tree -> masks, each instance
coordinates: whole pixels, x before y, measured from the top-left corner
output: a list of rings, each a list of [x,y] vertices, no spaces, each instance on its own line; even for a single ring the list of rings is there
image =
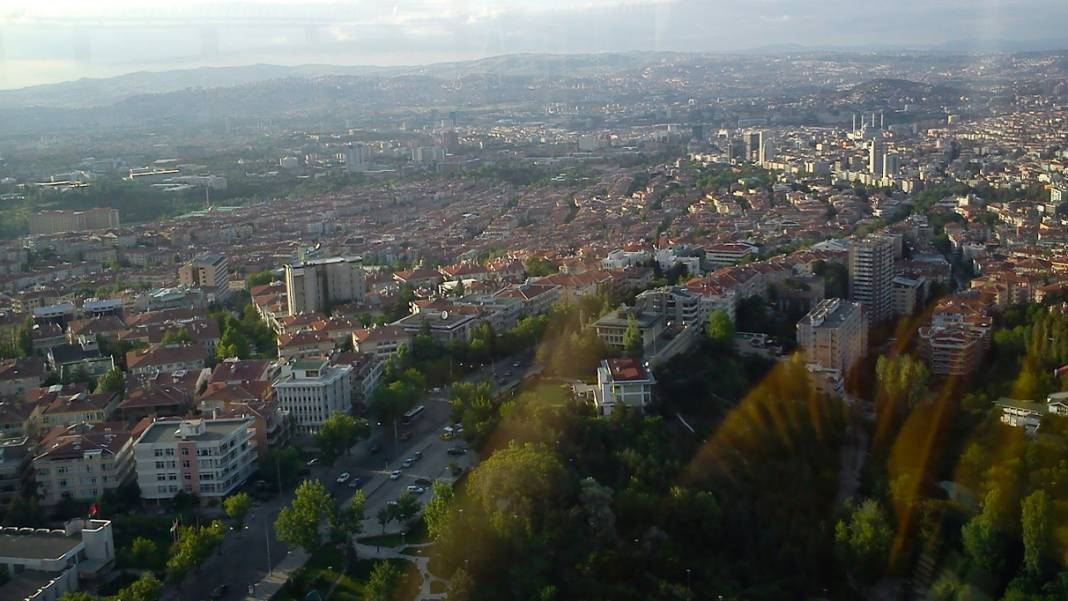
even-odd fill
[[[163,589],[163,584],[151,571],[147,571],[142,574],[140,578],[129,585],[112,598],[116,601],[158,601],[162,595]]]
[[[161,340],[160,344],[164,346],[182,344],[187,344],[192,342],[192,338],[189,332],[186,328],[177,328],[179,329],[167,330]]]
[[[223,542],[224,534],[222,524],[216,521],[207,526],[192,526],[179,528],[177,541],[172,547],[167,565],[168,573],[173,580],[180,581],[190,570],[201,565],[216,548]]]
[[[995,574],[1000,570],[1001,552],[1001,546],[998,533],[993,526],[981,514],[970,519],[961,529],[962,546],[968,558],[975,567],[985,573]]]
[[[450,482],[439,480],[433,483],[433,495],[424,508],[423,517],[429,535],[432,540],[437,540],[444,534],[449,517],[449,511],[455,492]]]
[[[258,478],[269,483],[272,488],[278,489],[290,486],[296,482],[299,473],[304,466],[304,462],[301,458],[299,451],[293,447],[269,449],[258,467]]]
[[[125,381],[123,372],[116,367],[110,370],[101,377],[97,384],[96,393],[106,393],[117,394],[123,399],[125,395]]]
[[[134,564],[138,567],[145,569],[150,569],[156,565],[159,558],[159,551],[158,547],[154,541],[150,539],[142,537],[138,537],[133,540],[131,545],[130,556]]]
[[[864,578],[869,579],[876,577],[885,564],[894,534],[881,507],[875,499],[866,499],[858,506],[854,506],[850,500],[846,507],[847,515],[837,522],[835,530],[835,541],[839,547],[840,554],[847,564],[855,566],[859,575]]]
[[[224,499],[223,506],[226,513],[235,523],[236,529],[239,530],[243,529],[245,519],[252,508],[252,499],[246,492],[241,492]]]
[[[531,277],[538,277],[547,276],[557,272],[559,268],[553,263],[545,258],[533,256],[527,259],[524,265],[526,274]]]
[[[362,524],[365,517],[366,494],[361,489],[354,496],[350,504],[346,507],[338,509],[331,518],[330,522],[332,539],[336,542],[342,542],[348,538],[359,534],[362,530]]]
[[[494,453],[471,474],[468,491],[473,501],[489,519],[491,527],[502,536],[530,536],[539,528],[547,509],[554,506],[559,491],[558,486],[566,479],[566,474],[556,455],[543,445],[529,443],[519,444],[513,441],[508,446]]]
[[[734,324],[725,310],[717,309],[710,314],[707,322],[706,331],[708,338],[717,348],[724,349],[728,349],[732,347],[735,330],[734,329]]]
[[[24,356],[32,356],[34,351],[32,334],[34,325],[32,317],[28,317],[19,331],[16,340],[17,345],[19,349]]]
[[[629,357],[637,359],[641,358],[644,353],[644,340],[638,323],[635,317],[632,315],[628,317],[628,324],[624,334],[623,341],[624,353]]]
[[[1048,557],[1050,542],[1050,510],[1048,498],[1044,490],[1039,490],[1024,499],[1021,505],[1021,517],[1022,535],[1024,547],[1024,567],[1026,571],[1035,576],[1040,576],[1044,574]]]
[[[247,279],[247,285],[249,289],[259,286],[268,284],[274,281],[275,279],[273,271],[269,269],[267,269],[251,274]]]
[[[380,525],[384,534],[385,528],[388,523],[393,520],[394,516],[391,505],[388,505],[381,508],[376,514],[376,519]]]
[[[58,601],[99,601],[96,597],[88,593],[82,592],[69,592],[60,597]]]
[[[320,452],[320,455],[325,463],[332,464],[336,458],[347,453],[355,443],[369,433],[369,427],[366,420],[358,419],[344,413],[335,413],[326,419],[319,431],[315,436],[315,440]]]
[[[378,562],[373,566],[364,590],[364,598],[368,601],[392,601],[395,597],[402,575],[401,571],[397,564],[388,560]]]
[[[402,526],[419,511],[420,505],[418,498],[411,491],[404,491],[399,495],[395,505],[392,505],[393,516]]]
[[[226,328],[216,348],[216,357],[221,360],[228,358],[248,359],[250,352],[250,345],[245,335],[241,332],[236,320],[229,316],[227,320]]]
[[[449,578],[446,598],[450,601],[470,601],[474,588],[474,582],[467,570],[461,567],[454,571],[453,575]]]
[[[281,510],[275,522],[275,528],[279,539],[289,544],[300,547],[310,554],[318,550],[322,543],[319,530],[321,524],[325,521],[332,519],[336,511],[336,504],[323,484],[318,480],[305,480],[298,488],[291,504]]]

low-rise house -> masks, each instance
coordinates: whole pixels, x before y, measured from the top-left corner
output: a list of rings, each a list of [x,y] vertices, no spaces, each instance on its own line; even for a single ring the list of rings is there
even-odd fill
[[[118,407],[119,414],[126,423],[135,423],[145,418],[185,416],[191,413],[194,408],[193,396],[185,390],[171,384],[164,384],[145,387],[137,387],[121,401]]]
[[[34,475],[43,505],[54,505],[66,499],[87,501],[96,499],[106,491],[118,488],[130,481],[133,473],[132,437],[130,431],[126,430],[119,424],[81,424],[58,426],[45,435],[33,460]]]
[[[410,344],[413,334],[401,326],[390,325],[359,329],[352,333],[353,350],[362,354],[373,355],[382,359],[386,359],[395,356],[401,348]]]
[[[203,348],[197,345],[187,344],[185,345],[155,345],[148,348],[131,351],[126,354],[127,368],[130,374],[137,375],[150,375],[157,372],[198,371],[205,367],[205,354]]]
[[[30,432],[31,420],[35,407],[34,403],[17,400],[2,400],[0,404],[0,439],[24,436]]]
[[[635,409],[643,410],[652,402],[652,392],[656,382],[651,372],[638,360],[632,358],[604,359],[597,371],[597,386],[594,392],[594,401],[596,409],[601,415],[608,416],[619,406],[623,405]]]
[[[1032,400],[1022,400],[1003,397],[995,401],[995,407],[1001,410],[1001,421],[1009,426],[1022,428],[1030,435],[1037,433],[1043,418],[1047,415],[1068,416],[1068,396],[1063,393],[1048,396],[1046,403]]]
[[[109,392],[99,393],[78,392],[72,395],[61,394],[48,398],[48,402],[38,402],[31,419],[35,429],[39,431],[48,431],[55,427],[84,423],[96,424],[110,421],[119,406],[120,398],[118,394]]]
[[[336,343],[327,332],[311,331],[302,331],[295,334],[280,334],[277,340],[278,354],[281,359],[288,360],[307,356],[328,354],[335,349]]]
[[[74,374],[83,373],[93,378],[101,376],[114,368],[114,361],[112,355],[102,355],[95,339],[86,339],[78,344],[72,344],[66,343],[50,348],[47,355],[50,368],[59,375],[61,379],[69,377]]]
[[[0,397],[22,397],[31,389],[39,387],[45,375],[45,363],[40,357],[27,357],[25,358],[0,361]]]

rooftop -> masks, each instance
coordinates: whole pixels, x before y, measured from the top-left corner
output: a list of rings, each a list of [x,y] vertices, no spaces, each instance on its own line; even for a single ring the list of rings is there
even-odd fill
[[[14,528],[5,527],[0,532],[0,558],[43,559],[57,559],[69,553],[79,546],[82,542],[80,537],[68,536],[61,530],[54,530],[19,528],[17,532],[11,532]]]
[[[651,374],[642,363],[635,359],[631,358],[615,358],[608,359],[604,362],[613,381],[644,381],[653,379]]]
[[[202,419],[203,429],[199,435],[179,436],[179,428],[184,420],[175,419],[159,420],[152,423],[141,436],[137,444],[173,443],[190,440],[201,442],[219,441],[229,437],[235,430],[251,425],[251,420],[239,418],[228,418],[224,419]]]

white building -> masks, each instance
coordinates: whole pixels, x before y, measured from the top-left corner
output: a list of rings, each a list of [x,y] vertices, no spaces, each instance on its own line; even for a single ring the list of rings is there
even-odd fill
[[[841,388],[838,383],[828,386],[827,374],[836,374],[839,379],[845,374],[866,354],[868,326],[860,304],[836,298],[823,300],[797,323],[797,339],[804,352],[805,361],[811,373],[822,375],[814,380],[817,388],[828,393],[839,393]]]
[[[351,409],[352,389],[352,367],[348,365],[330,366],[326,358],[317,358],[297,361],[283,369],[281,378],[274,383],[275,395],[282,409],[288,412],[295,420],[300,431],[311,434],[316,433],[328,417],[336,413],[346,413]]]
[[[185,420],[181,419],[160,419],[152,423],[142,434],[134,445],[137,479],[143,498],[158,500],[173,498],[180,490],[205,498],[220,498],[229,494],[244,483],[255,471],[257,455],[255,437],[255,420],[251,417],[221,419],[203,418]]]
[[[11,580],[0,585],[0,598],[13,601],[55,601],[67,593],[78,591],[79,576],[92,578],[104,573],[114,565],[115,551],[111,522],[107,520],[90,520],[75,518],[66,523],[63,529],[51,529],[7,526],[0,528],[0,566],[5,568]]]
[[[609,417],[618,404],[642,410],[651,402],[653,386],[657,383],[651,372],[637,360],[630,358],[604,359],[597,371],[597,386],[594,392],[594,403],[599,413]]]

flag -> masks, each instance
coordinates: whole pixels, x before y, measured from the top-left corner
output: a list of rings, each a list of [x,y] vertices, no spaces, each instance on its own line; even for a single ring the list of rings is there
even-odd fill
[[[92,519],[92,517],[96,517],[99,511],[98,512],[98,507],[96,503],[94,503],[90,506],[89,511],[89,515]]]

